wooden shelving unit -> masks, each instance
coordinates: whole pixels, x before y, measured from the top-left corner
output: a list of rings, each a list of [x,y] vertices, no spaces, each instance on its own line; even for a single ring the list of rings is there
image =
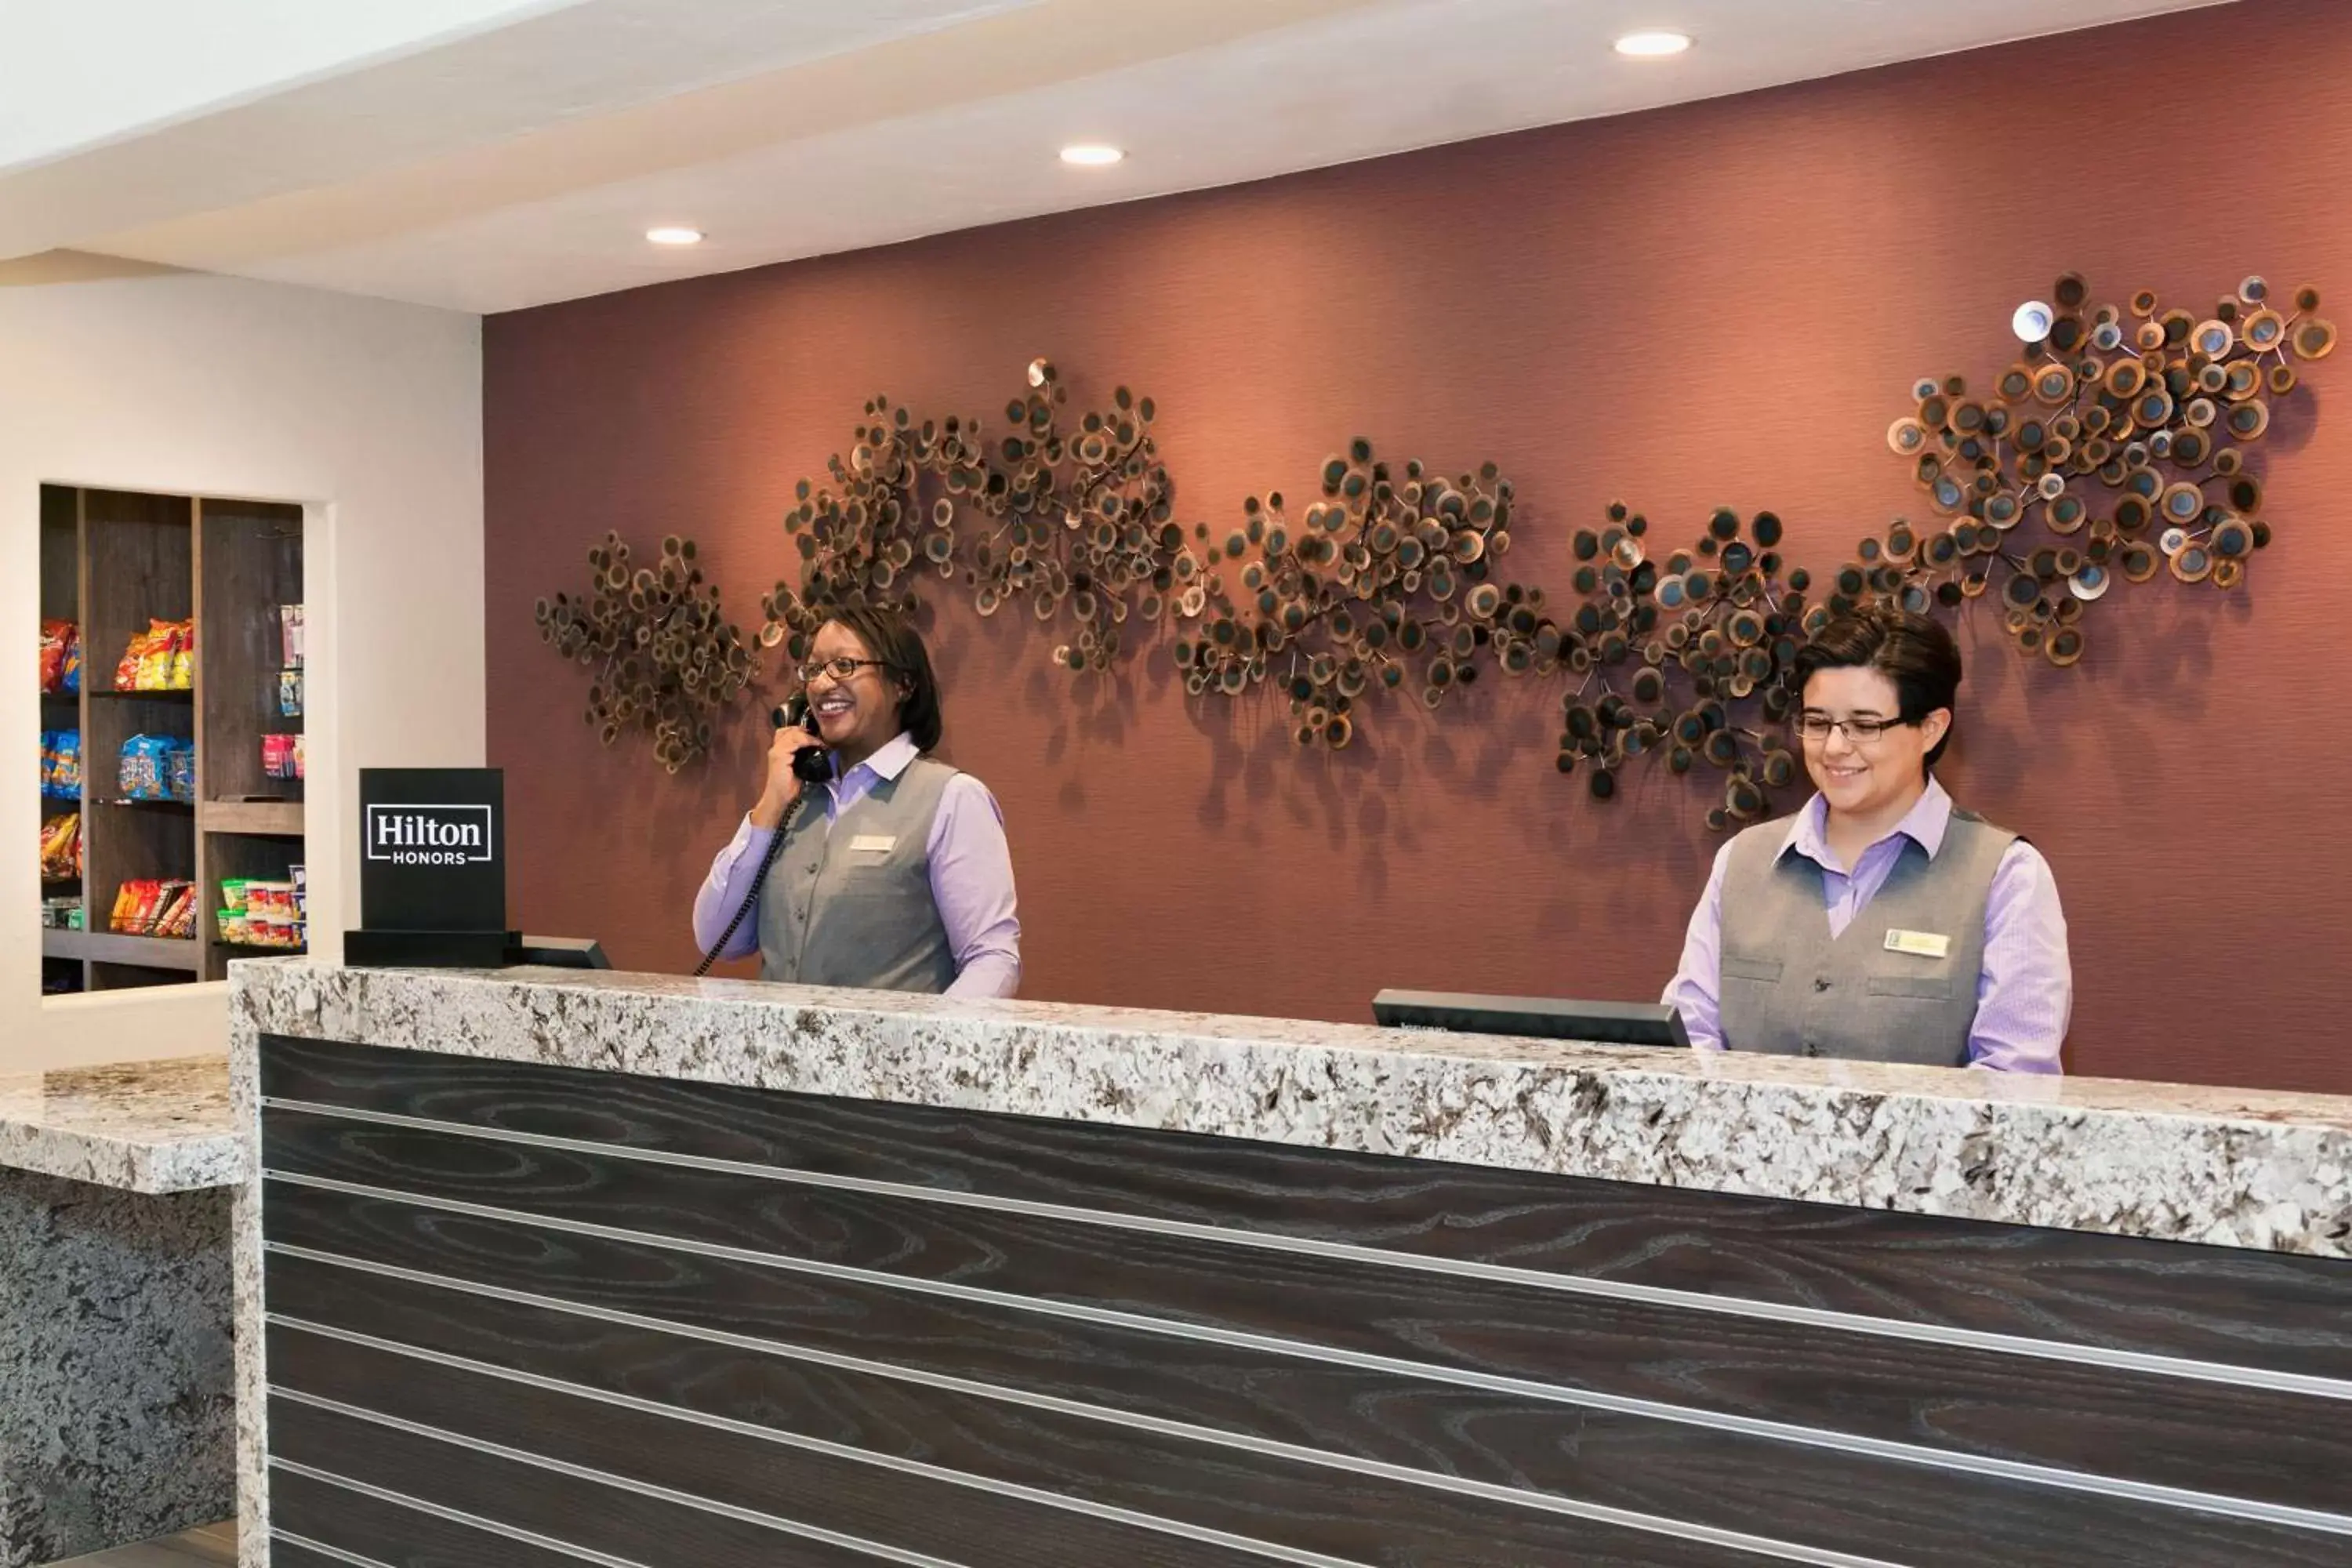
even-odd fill
[[[40,490],[38,520],[39,613],[42,619],[81,620],[79,492],[44,485]],[[54,990],[82,991],[89,985],[89,965],[79,955],[68,954],[50,940],[79,933],[43,930],[42,988],[45,994]],[[42,731],[75,730],[86,732],[83,694],[42,692],[38,704],[39,726]],[[85,879],[58,879],[42,878],[41,898],[87,897]],[[65,810],[80,810],[79,803],[44,795],[40,802],[43,821]]]
[[[283,879],[304,857],[303,782],[267,777],[260,748],[265,732],[301,732],[301,718],[278,716],[279,605],[302,601],[302,510],[278,503],[43,486],[41,497],[41,616],[76,621],[82,634],[82,691],[42,698],[43,729],[79,729],[82,738],[85,931],[43,931],[44,989],[78,977],[80,989],[98,990],[223,978],[228,958],[264,951],[222,943],[215,917],[223,877]],[[193,617],[197,622],[193,689],[177,692],[116,692],[113,669],[130,638],[151,620]],[[120,800],[115,771],[123,742],[141,733],[178,735],[195,746],[196,803]],[[120,935],[105,929],[120,884],[146,877],[195,881],[200,902],[195,937],[185,940]],[[44,897],[73,891],[73,885],[44,881]],[[50,799],[44,816],[69,806]]]
[[[201,963],[201,942],[127,935],[107,931],[51,930],[43,931],[43,957],[58,957],[74,961],[124,964],[165,971],[185,971],[193,974]]]

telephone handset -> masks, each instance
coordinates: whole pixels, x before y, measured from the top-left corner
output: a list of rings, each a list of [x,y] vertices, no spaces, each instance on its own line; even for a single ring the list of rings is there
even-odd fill
[[[808,794],[807,787],[829,782],[833,776],[831,751],[819,747],[803,747],[792,758],[792,771],[804,786],[775,829],[748,893],[724,931],[703,955],[694,973],[698,977],[708,973],[720,952],[756,907],[768,876],[781,854],[789,830]],[[803,692],[772,710],[772,719],[776,730],[797,726],[815,735],[818,730],[810,716],[810,705]]]
[[[821,784],[829,781],[833,774],[830,751],[820,748],[802,748],[792,759],[793,773],[804,784]],[[814,734],[820,733],[810,715],[810,706],[805,693],[795,695],[772,713],[774,728],[798,727]]]

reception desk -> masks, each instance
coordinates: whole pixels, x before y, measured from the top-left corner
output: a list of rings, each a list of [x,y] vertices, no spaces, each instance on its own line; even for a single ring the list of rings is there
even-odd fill
[[[2352,1557],[2352,1100],[1647,1051],[1328,1025],[600,974],[362,972],[285,963],[238,965],[231,1006],[236,1110],[261,1151],[236,1237],[243,1508],[248,1563],[686,1568],[897,1563],[1038,1568],[1534,1564],[2328,1564]]]
[[[46,1563],[225,1520],[234,1507],[230,1258],[231,1194],[246,1177],[245,1149],[231,1121],[226,1062],[215,1057],[0,1076],[0,1568]]]

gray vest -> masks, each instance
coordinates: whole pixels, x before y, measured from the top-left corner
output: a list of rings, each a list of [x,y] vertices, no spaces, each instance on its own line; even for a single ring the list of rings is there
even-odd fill
[[[815,785],[805,786],[803,803],[761,892],[756,919],[764,979],[777,982],[940,994],[956,978],[958,965],[930,889],[928,843],[944,788],[958,770],[919,756],[893,781],[878,781],[870,792],[829,821]]]
[[[1986,910],[1994,875],[2016,836],[1955,809],[1936,858],[1907,838],[1885,883],[1837,939],[1830,935],[1820,866],[1794,850],[1776,859],[1794,820],[1787,817],[1746,830],[1732,844],[1721,894],[1720,1022],[1725,1045],[1733,1050],[1939,1066],[1965,1066],[1982,966]],[[1931,933],[1949,941],[1942,958],[1887,950],[1889,931]]]

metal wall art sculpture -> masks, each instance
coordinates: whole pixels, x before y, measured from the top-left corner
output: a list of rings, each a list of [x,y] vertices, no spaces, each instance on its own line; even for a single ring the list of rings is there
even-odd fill
[[[973,419],[923,420],[877,396],[823,487],[803,479],[784,524],[805,564],[800,586],[780,580],[763,599],[759,644],[797,661],[832,608],[880,601],[912,610],[922,574],[961,582],[982,617],[1021,605],[1058,637],[1054,660],[1071,671],[1107,669],[1129,646],[1129,622],[1176,622],[1171,652],[1192,696],[1235,698],[1271,684],[1288,700],[1291,732],[1302,745],[1348,746],[1370,699],[1395,693],[1435,709],[1488,672],[1565,681],[1557,765],[1605,800],[1635,759],[1719,772],[1724,792],[1706,817],[1718,831],[1764,816],[1802,770],[1786,731],[1799,642],[1832,616],[1874,602],[1949,612],[1994,594],[2019,649],[2063,668],[2082,658],[2084,611],[2114,586],[2158,575],[2231,589],[2271,534],[2244,450],[2268,429],[2271,408],[2336,341],[2308,289],[2283,310],[2258,277],[2205,314],[2160,307],[2152,292],[2094,309],[2073,273],[2014,318],[2025,353],[1980,397],[1959,376],[1921,381],[1888,435],[1940,519],[1926,527],[1898,518],[1821,584],[1781,560],[1781,520],[1717,509],[1688,546],[1660,553],[1644,516],[1612,502],[1602,525],[1573,535],[1572,599],[1506,578],[1515,489],[1493,462],[1448,479],[1414,460],[1391,468],[1360,437],[1322,465],[1318,496],[1294,513],[1279,492],[1246,499],[1239,523],[1218,536],[1174,519],[1174,486],[1152,438],[1153,402],[1118,387],[1107,405],[1070,417],[1068,391],[1050,363],[1034,361],[997,437]],[[635,715],[670,741],[656,750],[674,772],[709,743],[707,709],[740,692],[751,658],[698,597],[690,542],[667,552],[661,573],[627,572],[625,547],[610,538],[590,559],[599,574],[597,608],[541,603],[541,629],[568,656],[608,659],[589,713],[609,740]],[[681,605],[710,647],[663,633]]]
[[[1040,624],[1066,619],[1072,633],[1055,651],[1055,661],[1072,670],[1108,668],[1120,651],[1130,616],[1157,621],[1172,600],[1185,604],[1202,565],[1172,518],[1173,487],[1150,436],[1153,403],[1118,387],[1108,407],[1083,413],[1074,430],[1064,427],[1068,394],[1051,363],[1039,359],[1028,367],[1029,394],[1007,404],[1007,433],[987,440],[977,419],[921,420],[881,396],[868,402],[851,450],[828,460],[833,487],[801,480],[785,524],[807,566],[799,589],[780,579],[762,601],[761,647],[783,646],[793,662],[804,658],[810,637],[834,606],[881,602],[912,610],[917,575],[927,569],[948,580],[961,574],[981,616],[1025,601]],[[980,537],[965,541],[957,531],[966,514],[977,514]]]
[[[2273,403],[2294,391],[2301,363],[2325,359],[2336,346],[2336,328],[2317,315],[2318,292],[2304,288],[2284,310],[2263,277],[2250,276],[2206,312],[2163,308],[2153,290],[2137,291],[2126,305],[2090,306],[2084,279],[2071,272],[2056,280],[2051,300],[2020,305],[2012,324],[2026,353],[2000,375],[1990,396],[1973,395],[1962,376],[1922,380],[1912,388],[1916,408],[1892,424],[1886,437],[1949,526],[1923,531],[1898,521],[1883,539],[1864,539],[1858,560],[1839,574],[1839,595],[1853,600],[1866,593],[1925,609],[1998,593],[2006,628],[2021,652],[2070,667],[2084,653],[2084,612],[2121,581],[2139,584],[2168,570],[2178,582],[2231,591],[2242,582],[2250,555],[2271,541],[2261,479],[2246,468],[2246,450],[2268,431]]]
[[[536,601],[534,616],[542,637],[562,656],[595,669],[585,716],[607,747],[633,729],[651,734],[656,759],[673,775],[707,753],[713,734],[712,716],[741,696],[755,671],[755,658],[735,626],[722,619],[718,588],[705,584],[693,540],[666,536],[658,566],[630,569],[630,549],[617,533],[586,552],[593,576],[589,594],[576,600],[562,593]]]

